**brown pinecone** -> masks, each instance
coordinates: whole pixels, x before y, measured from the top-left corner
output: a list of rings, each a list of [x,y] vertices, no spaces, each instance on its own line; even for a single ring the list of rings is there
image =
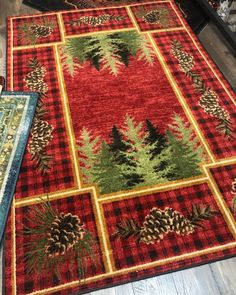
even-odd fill
[[[66,213],[60,213],[54,220],[51,225],[50,230],[48,234],[48,240],[45,249],[45,253],[50,257],[54,257],[60,255],[64,255],[66,251],[73,247],[78,241],[83,239],[84,233],[84,224],[80,221],[79,217],[70,213],[64,214]]]
[[[43,150],[48,144],[48,142],[52,140],[53,138],[52,134],[53,128],[47,121],[35,119],[31,130],[31,135],[32,137],[29,143],[29,150],[31,154],[34,154],[35,152],[39,152]]]
[[[181,214],[177,211],[171,208],[166,208],[165,211],[168,217],[168,222],[170,227],[170,231],[173,232],[174,232],[180,235],[187,235],[193,233],[195,229],[193,224],[191,223],[189,219],[186,218]]]
[[[204,108],[204,110],[206,113],[211,115],[215,117],[220,120],[227,120],[229,119],[229,115],[227,111],[220,107],[218,97],[216,93],[210,89],[209,89],[204,92],[199,101],[199,105]]]
[[[160,20],[160,12],[156,10],[153,10],[147,13],[142,17],[145,22],[151,24],[157,24]]]
[[[52,32],[53,30],[54,29],[48,26],[35,24],[33,25],[31,25],[30,28],[31,32],[38,38],[44,37],[48,37]]]
[[[173,48],[172,51],[173,56],[175,56],[178,60],[181,70],[185,73],[189,72],[191,70],[194,65],[194,57],[189,54],[181,50]]]
[[[36,68],[28,74],[27,75],[24,79],[25,82],[28,88],[32,91],[38,92],[41,93],[45,93],[48,91],[48,87],[46,83],[45,83],[43,79],[46,73],[46,71],[45,67],[41,66]]]
[[[154,207],[150,210],[150,214],[145,217],[145,222],[144,220],[143,226],[140,232],[140,241],[141,241],[147,244],[158,242],[163,239],[164,234],[168,232],[170,228],[169,223],[169,218],[168,214],[164,211]]]

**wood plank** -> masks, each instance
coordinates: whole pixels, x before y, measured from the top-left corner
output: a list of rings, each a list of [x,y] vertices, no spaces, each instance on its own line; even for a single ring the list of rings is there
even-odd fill
[[[153,294],[164,295],[173,295],[177,294],[177,290],[175,286],[174,280],[172,274],[165,274],[167,275],[163,275],[145,280],[139,281],[133,283],[134,294],[137,295],[149,295]]]
[[[220,33],[217,28],[213,23],[209,23],[202,31],[199,35],[199,39],[205,48],[219,68],[234,90],[236,90],[236,53],[232,51],[231,47]]]
[[[231,295],[236,294],[236,258],[232,258],[232,259],[223,260],[216,263],[214,263],[209,266],[212,272],[212,276],[213,276],[217,286],[219,290],[222,295]]]
[[[173,276],[175,285],[177,290],[176,294],[187,295],[191,294],[192,295],[221,295],[209,265],[203,265],[205,266],[201,266],[174,273]]]

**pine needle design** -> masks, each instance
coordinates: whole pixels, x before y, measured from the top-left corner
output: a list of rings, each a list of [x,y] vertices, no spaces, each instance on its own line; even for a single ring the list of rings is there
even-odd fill
[[[26,254],[25,258],[28,274],[36,273],[39,277],[41,273],[52,272],[57,275],[58,279],[61,279],[60,269],[60,265],[67,262],[70,264],[70,270],[71,272],[73,263],[76,263],[79,277],[80,280],[86,275],[87,263],[90,258],[97,266],[97,254],[96,242],[93,238],[92,235],[85,227],[85,225],[77,215],[73,215],[70,213],[59,212],[51,206],[50,201],[43,201],[42,205],[33,208],[31,212],[31,217],[27,219],[34,225],[31,227],[24,227],[24,234],[31,236],[31,241],[26,245]]]
[[[31,155],[31,159],[36,162],[36,166],[42,173],[42,174],[46,173],[50,168],[53,157],[47,153],[46,149],[49,143],[53,138],[52,131],[53,133],[53,128],[44,118],[47,113],[44,109],[43,101],[43,97],[45,97],[48,90],[48,86],[44,80],[46,73],[46,68],[40,64],[36,58],[34,58],[29,60],[29,64],[28,65],[31,70],[24,79],[27,87],[32,91],[38,92],[40,96],[39,101],[37,105],[35,115],[31,129],[31,138],[28,145],[28,150]]]
[[[20,26],[19,29],[19,40],[23,41],[24,44],[30,45],[34,45],[36,44],[38,39],[40,39],[48,37],[53,33],[55,25],[55,22],[44,18],[44,19],[39,21],[39,22],[34,21],[29,23],[25,23],[25,24]]]
[[[147,10],[146,8],[142,7],[137,11],[137,13],[136,14],[138,18],[140,18],[145,22],[149,24],[157,24],[162,28],[168,28],[169,24],[170,24],[171,16],[168,8],[166,8],[162,7],[157,9],[153,9]]]
[[[231,191],[233,195],[232,205],[232,209],[235,214],[236,212],[236,177],[232,183],[232,191]]]
[[[207,159],[203,148],[195,134],[191,125],[187,122],[180,115],[174,114],[172,122],[163,134],[158,129],[150,120],[146,120],[145,125],[127,113],[120,128],[114,125],[111,129],[111,132],[108,136],[109,140],[96,135],[90,130],[84,127],[81,131],[77,146],[80,160],[80,167],[83,178],[83,182],[87,184],[97,184],[101,194],[105,194],[139,187],[153,185],[179,179],[183,179],[203,174],[199,164]]]
[[[234,136],[233,135],[233,128],[229,113],[220,105],[220,101],[218,96],[211,88],[207,87],[201,75],[196,72],[192,70],[194,66],[194,57],[185,51],[183,50],[183,46],[179,40],[174,39],[172,41],[171,54],[178,60],[180,69],[191,79],[195,87],[196,91],[200,93],[201,95],[199,102],[199,105],[204,109],[205,113],[211,116],[216,118],[218,120],[218,124],[216,128],[217,130],[230,140],[232,140]]]
[[[217,213],[208,205],[193,204],[192,211],[187,218],[183,215],[177,211],[172,208],[167,207],[163,210],[155,207],[151,209],[149,214],[146,216],[142,226],[138,224],[132,219],[123,221],[116,225],[116,230],[114,236],[125,239],[132,237],[136,239],[138,242],[142,242],[146,244],[153,244],[162,240],[168,233],[173,232],[179,235],[183,236],[191,234],[195,231],[197,227],[203,227],[203,222],[212,218]]]
[[[106,23],[110,21],[112,21],[119,22],[124,20],[125,16],[119,16],[112,14],[101,14],[103,15],[95,16],[81,16],[79,19],[70,21],[67,24],[74,26],[89,25],[95,27]]]
[[[122,64],[128,67],[130,62],[131,57],[144,61],[148,64],[152,65],[154,61],[154,52],[145,36],[139,34],[135,31],[128,31],[130,32],[105,33],[92,36],[75,38],[68,39],[65,46],[61,46],[60,50],[62,58],[63,67],[69,72],[71,76],[74,76],[78,69],[82,67],[87,61],[99,71],[108,69],[111,74],[117,76],[122,65]]]

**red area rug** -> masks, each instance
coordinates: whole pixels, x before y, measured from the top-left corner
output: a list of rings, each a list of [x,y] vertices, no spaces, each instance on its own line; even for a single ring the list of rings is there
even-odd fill
[[[48,13],[36,16],[14,17],[9,19],[8,52],[8,89],[40,92],[40,96],[26,152],[24,158],[6,231],[5,294],[70,294],[83,292],[127,282],[234,256],[236,252],[235,201],[236,190],[235,106],[235,94],[199,43],[172,1],[157,1],[148,3],[106,8]]]

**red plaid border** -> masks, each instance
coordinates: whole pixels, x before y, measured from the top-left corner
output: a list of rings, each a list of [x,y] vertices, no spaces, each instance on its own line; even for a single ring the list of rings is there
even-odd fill
[[[166,2],[162,2],[158,3],[159,2],[155,3],[147,4],[131,6],[131,9],[138,24],[141,31],[147,31],[161,29],[166,29],[180,27],[182,26],[180,21],[177,16],[170,3]],[[159,20],[155,23],[146,22],[144,16],[143,18],[140,14],[144,11],[145,13],[149,13],[152,11],[158,11],[160,14],[160,10],[164,9],[168,11],[168,13],[166,17],[165,18],[163,25],[161,25],[161,21],[159,16]]]
[[[53,29],[49,36],[48,36],[37,38],[35,44],[41,44],[59,42],[61,41],[61,35],[58,23],[57,15],[56,14],[54,15],[38,16],[34,16],[21,18],[17,18],[13,19],[13,33],[14,31],[13,40],[13,46],[20,46],[29,45],[24,38],[23,40],[22,37],[22,26],[27,25],[29,26],[34,24],[39,25],[43,25],[48,22],[49,22],[53,24]],[[32,45],[34,45],[34,42],[32,42]],[[28,30],[29,32],[29,27]]]
[[[233,193],[232,192],[232,183],[236,178],[236,164],[231,164],[233,165],[227,165],[219,167],[211,168],[210,167],[210,171],[222,195],[232,213],[234,213],[236,218],[236,212],[232,210],[232,201],[234,197]]]
[[[186,188],[163,192],[157,194],[147,195],[105,204],[103,206],[106,223],[116,267],[119,269],[172,257],[186,253],[192,252],[227,243],[235,241],[234,240],[221,214],[217,208],[217,205],[207,184],[202,184]],[[191,212],[192,204],[210,204],[219,214],[211,220],[204,223],[204,229],[198,229],[192,234],[183,237],[173,233],[169,234],[159,243],[152,244],[147,245],[143,243],[139,245],[135,242],[135,239],[120,239],[114,236],[116,225],[120,222],[131,218],[141,224],[142,224],[145,218],[153,207],[157,207],[161,209],[168,207],[175,209],[185,216],[188,216],[188,213]]]
[[[44,273],[39,276],[27,273],[27,268],[25,262],[25,256],[26,252],[25,245],[30,242],[29,235],[23,235],[24,227],[30,227],[34,226],[29,219],[32,215],[32,207],[41,205],[40,204],[17,208],[15,217],[16,221],[16,263],[17,265],[16,274],[17,294],[26,294],[52,287],[62,284],[78,280],[78,271],[76,263],[70,265],[69,261],[64,263],[60,268],[60,272],[61,276],[60,280],[52,273]],[[70,213],[79,217],[81,221],[85,224],[85,228],[91,232],[98,246],[97,259],[98,259],[96,266],[91,259],[86,260],[88,261],[86,276],[88,277],[95,276],[105,272],[102,260],[102,252],[99,248],[99,240],[93,210],[92,200],[90,194],[84,194],[71,197],[59,199],[60,200],[51,201],[51,206],[59,212]],[[6,294],[10,294],[9,290],[11,288],[10,284],[6,286]],[[10,240],[8,240],[7,245],[9,249],[9,255],[11,256]],[[7,263],[6,268],[7,274],[11,266]]]
[[[174,32],[162,32],[154,33],[153,36],[157,46],[161,52],[169,69],[174,77],[176,82],[181,90],[186,101],[192,112],[212,151],[217,158],[222,158],[234,156],[236,149],[236,144],[235,140],[228,140],[221,134],[216,129],[218,123],[217,119],[205,113],[203,109],[199,104],[199,101],[201,94],[195,91],[194,86],[190,78],[189,78],[180,70],[178,61],[171,53],[171,41],[174,39],[179,40],[183,45],[183,50],[190,54],[194,57],[195,64],[194,67],[194,71],[200,74],[207,86],[211,88],[214,92],[218,94],[220,101],[220,105],[226,109],[229,113],[231,118],[233,128],[235,128],[236,118],[235,107],[233,103],[226,92],[223,88],[214,74],[209,68],[209,67],[200,55],[198,50],[186,31],[176,31]],[[226,81],[221,76],[218,69],[213,65],[214,70],[222,81],[230,94],[235,98],[235,95]],[[199,42],[197,42],[201,49]]]
[[[116,8],[112,9],[94,10],[88,11],[83,11],[75,12],[77,11],[62,13],[65,30],[65,32],[67,36],[71,36],[79,34],[82,34],[90,32],[97,32],[109,30],[128,28],[132,28],[134,26],[133,25],[129,17],[125,8]],[[120,21],[113,20],[109,20],[102,24],[94,26],[89,24],[83,24],[79,25],[77,24],[73,25],[69,24],[74,21],[78,20],[82,17],[97,17],[102,16],[107,14],[115,16],[120,16],[124,17],[124,19]]]
[[[33,57],[37,59],[41,65],[45,67],[47,72],[45,78],[48,88],[47,96],[43,100],[45,108],[48,112],[45,116],[45,120],[54,127],[53,134],[53,139],[47,147],[47,152],[53,156],[52,168],[48,173],[43,176],[41,174],[35,167],[35,162],[31,160],[29,152],[25,153],[22,164],[15,193],[16,198],[26,197],[46,193],[50,193],[68,188],[75,187],[72,165],[69,150],[69,144],[64,121],[63,109],[62,105],[57,77],[57,72],[54,57],[53,48],[45,48],[29,49],[22,51],[15,51],[13,58],[14,62],[13,67],[15,73],[19,73],[19,75],[14,75],[14,89],[17,90],[29,91],[23,79],[32,70],[28,66],[29,59]],[[32,175],[34,172],[34,178]]]

